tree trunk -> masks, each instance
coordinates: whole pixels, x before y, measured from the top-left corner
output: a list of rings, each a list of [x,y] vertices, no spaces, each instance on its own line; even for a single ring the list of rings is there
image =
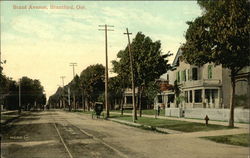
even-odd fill
[[[230,103],[230,114],[229,123],[229,127],[234,127],[234,112],[235,98],[235,74],[233,73],[231,73],[231,84],[232,86],[230,100],[231,100]]]
[[[120,101],[121,113],[122,116],[123,114],[123,109],[124,99],[124,95],[123,95],[121,100]]]
[[[143,87],[142,87],[140,91],[139,99],[140,97],[139,102],[139,116],[142,117],[142,99]]]
[[[140,88],[138,87],[137,97],[136,95],[135,98],[135,113],[134,114],[135,120],[138,120],[137,113],[138,108],[138,104],[139,100],[138,102],[139,98],[139,94]]]

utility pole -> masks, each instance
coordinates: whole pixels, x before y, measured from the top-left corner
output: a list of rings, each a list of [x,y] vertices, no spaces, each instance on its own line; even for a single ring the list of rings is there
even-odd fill
[[[68,101],[69,107],[69,111],[71,111],[71,107],[70,96],[70,87],[68,87]]]
[[[75,76],[75,71],[74,67],[78,65],[76,64],[78,63],[70,63],[70,67],[71,65],[73,68],[73,80]]]
[[[21,78],[19,81],[19,108],[18,113],[21,114]]]
[[[62,92],[63,98],[63,108],[65,108],[65,104],[64,95],[64,80],[65,76],[61,76],[60,78],[62,79],[63,93]]]
[[[71,65],[73,68],[73,81],[74,83],[75,71],[74,67],[78,65],[76,64],[78,63],[70,63],[70,67]],[[75,97],[75,93],[73,89],[73,104],[75,111],[76,109]]]
[[[123,34],[127,35],[128,39],[128,47],[130,59],[130,66],[131,72],[132,88],[132,95],[133,111],[133,121],[134,123],[136,119],[137,121],[137,111],[135,101],[135,90],[134,79],[133,64],[133,55],[131,51],[130,42],[130,36],[128,36],[132,34],[131,32],[130,34],[127,27],[126,30],[127,32]]]
[[[105,53],[106,59],[105,74],[105,98],[106,114],[106,118],[109,118],[109,110],[108,95],[108,53],[107,42],[108,44],[107,37],[107,32],[110,31],[115,31],[107,28],[110,27],[115,27],[110,25],[104,24],[106,25],[99,25],[99,27],[104,27],[104,29],[99,29],[99,31],[105,31]]]

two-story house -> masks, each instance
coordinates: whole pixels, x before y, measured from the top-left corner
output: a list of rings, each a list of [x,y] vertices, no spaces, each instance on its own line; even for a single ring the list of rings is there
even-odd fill
[[[188,108],[229,108],[230,103],[231,87],[230,70],[222,67],[222,65],[216,65],[212,63],[208,63],[200,67],[193,65],[188,64],[182,60],[182,51],[183,50],[179,49],[172,64],[174,68],[174,70],[168,73],[169,77],[169,83],[173,85],[175,80],[176,80],[181,91],[179,98],[180,102],[179,107]],[[237,83],[236,89],[236,93],[242,91],[246,93],[249,86],[246,82]],[[177,107],[176,101],[171,107]],[[246,90],[239,90],[244,89]],[[177,100],[177,98],[174,99]]]

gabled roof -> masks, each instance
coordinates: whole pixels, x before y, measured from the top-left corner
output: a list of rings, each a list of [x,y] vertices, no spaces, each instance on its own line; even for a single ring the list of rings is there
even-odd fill
[[[178,64],[179,58],[182,54],[183,50],[182,52],[181,48],[179,48],[175,56],[174,60],[172,64],[172,66],[177,66]]]

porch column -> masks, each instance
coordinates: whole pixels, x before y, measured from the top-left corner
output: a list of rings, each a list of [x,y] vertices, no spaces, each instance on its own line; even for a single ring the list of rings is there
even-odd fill
[[[221,101],[221,91],[219,87],[218,89],[218,108],[222,108]]]
[[[127,103],[127,96],[125,94],[124,100],[124,104],[126,107]]]
[[[202,100],[203,108],[206,108],[205,97],[205,89],[203,87],[202,92]]]
[[[168,105],[168,95],[165,95],[164,93],[164,99],[165,109]]]
[[[195,93],[193,89],[192,91],[192,108],[194,108],[195,98]]]

